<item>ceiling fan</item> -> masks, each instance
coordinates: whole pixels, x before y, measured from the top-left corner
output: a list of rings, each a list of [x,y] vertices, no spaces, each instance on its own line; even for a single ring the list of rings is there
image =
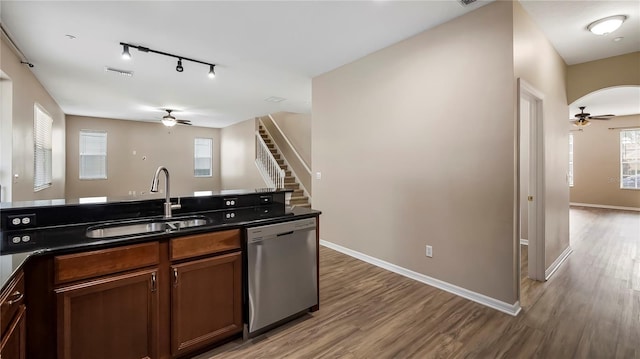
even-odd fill
[[[588,120],[608,120],[616,116],[612,114],[593,116],[589,113],[584,113],[585,106],[578,107],[582,112],[575,114],[576,120],[572,120],[573,125],[578,127],[582,127],[590,125],[592,123]]]
[[[164,125],[168,127],[172,127],[176,125],[176,124],[187,125],[191,126],[192,125],[189,120],[176,119],[171,113],[171,112],[175,110],[168,109],[164,109],[167,113],[167,115],[163,116],[162,120],[161,120]]]

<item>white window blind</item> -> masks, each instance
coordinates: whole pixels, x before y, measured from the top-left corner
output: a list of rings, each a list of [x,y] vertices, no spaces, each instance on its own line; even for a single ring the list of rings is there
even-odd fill
[[[34,106],[34,192],[50,187],[52,183],[52,119],[44,110],[40,105],[36,104]]]
[[[574,186],[574,167],[573,156],[574,150],[573,152],[574,144],[574,138],[573,134],[569,134],[569,186],[572,187]]]
[[[87,180],[103,179],[107,179],[107,132],[103,131],[85,130],[80,130],[79,151],[79,178]]]
[[[195,138],[194,145],[194,177],[212,177],[212,139],[208,138]]]
[[[640,130],[622,130],[620,133],[620,159],[621,179],[620,188],[625,189],[640,189]]]

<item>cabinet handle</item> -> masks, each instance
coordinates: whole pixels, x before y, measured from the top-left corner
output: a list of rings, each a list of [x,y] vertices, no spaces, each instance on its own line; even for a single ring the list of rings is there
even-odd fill
[[[173,268],[173,274],[174,282],[174,286],[177,286],[178,284],[178,270],[177,268]]]
[[[151,274],[151,291],[154,292],[156,291],[157,285],[157,276],[155,272]]]
[[[24,294],[19,291],[15,291],[11,296],[11,300],[10,298],[7,302],[8,305],[12,305],[17,303],[21,301],[24,297]]]

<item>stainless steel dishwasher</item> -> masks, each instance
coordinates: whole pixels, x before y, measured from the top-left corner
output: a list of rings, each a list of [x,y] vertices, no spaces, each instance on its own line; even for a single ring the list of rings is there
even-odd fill
[[[316,219],[312,218],[251,228],[247,229],[247,251],[248,315],[248,327],[245,332],[245,336],[249,337],[253,336],[277,323],[283,322],[302,312],[305,312],[318,303],[316,227]]]

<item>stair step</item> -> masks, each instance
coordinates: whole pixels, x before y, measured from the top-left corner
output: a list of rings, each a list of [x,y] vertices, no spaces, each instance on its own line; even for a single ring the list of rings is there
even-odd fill
[[[308,203],[308,197],[304,196],[305,197],[291,197],[290,202],[291,205],[296,205]]]
[[[267,144],[267,147],[270,149],[275,149],[275,145],[273,144]]]
[[[292,172],[288,170],[286,170],[285,173],[285,177],[292,176]]]
[[[311,208],[311,204],[309,203],[305,203],[303,204],[292,204],[292,207],[298,207]]]
[[[283,165],[284,163],[284,159],[276,159],[276,160],[279,165]]]
[[[284,185],[285,189],[292,189],[294,190],[299,188],[299,183],[285,183]]]
[[[272,153],[273,157],[277,160],[281,158],[281,155],[277,153]]]
[[[292,192],[292,197],[299,197],[304,196],[304,190],[300,189],[297,189]]]
[[[288,176],[284,178],[284,183],[294,183],[296,182],[295,178],[291,176]]]
[[[288,167],[287,165],[281,164],[280,167],[281,169],[287,171]]]

